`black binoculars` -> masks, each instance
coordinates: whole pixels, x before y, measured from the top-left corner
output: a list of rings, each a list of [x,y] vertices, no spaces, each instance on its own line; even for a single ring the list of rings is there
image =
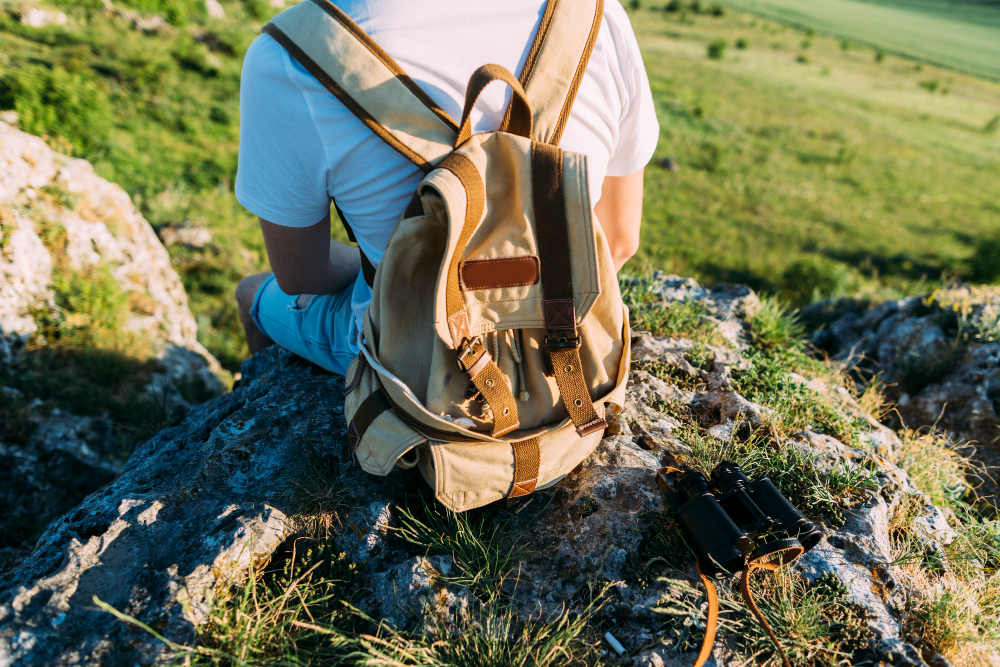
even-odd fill
[[[822,530],[803,516],[780,492],[768,478],[761,477],[751,482],[733,461],[723,461],[711,472],[711,482],[701,473],[690,469],[679,471],[672,485],[662,470],[657,476],[657,482],[677,511],[677,520],[685,538],[697,557],[702,572],[709,576],[738,572],[746,568],[746,563],[775,550],[801,546],[807,552],[822,538]],[[760,544],[751,554],[752,541],[759,536],[777,534],[777,539]]]

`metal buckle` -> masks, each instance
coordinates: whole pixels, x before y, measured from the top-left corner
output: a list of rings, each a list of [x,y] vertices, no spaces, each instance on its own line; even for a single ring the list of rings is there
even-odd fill
[[[470,363],[466,363],[466,359],[475,354],[473,347],[478,342],[485,352],[485,347],[482,343],[481,337],[477,337],[469,341],[458,351],[457,360],[458,366],[463,372],[467,372],[472,366],[474,362]]]
[[[550,350],[577,349],[581,347],[581,341],[579,336],[556,335],[546,335],[544,340],[545,347]]]

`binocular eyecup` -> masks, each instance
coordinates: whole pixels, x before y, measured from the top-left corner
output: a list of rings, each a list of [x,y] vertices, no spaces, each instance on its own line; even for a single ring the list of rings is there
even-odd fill
[[[709,576],[740,571],[745,567],[748,557],[753,558],[771,551],[800,545],[805,551],[813,548],[823,536],[822,530],[803,516],[780,492],[768,478],[762,477],[751,481],[733,461],[723,461],[711,472],[711,481],[698,471],[688,469],[680,472],[672,485],[661,473],[658,479],[669,500],[677,509],[677,520],[684,536],[697,558],[702,571]],[[761,544],[751,555],[752,539],[759,535],[773,532],[783,533],[786,537]]]

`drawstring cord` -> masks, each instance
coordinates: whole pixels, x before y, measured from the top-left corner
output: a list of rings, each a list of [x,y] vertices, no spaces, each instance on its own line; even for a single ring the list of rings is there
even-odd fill
[[[523,402],[527,402],[530,396],[527,390],[523,365],[523,357],[521,352],[519,339],[520,337],[520,330],[507,330],[511,335],[511,350],[518,373],[519,385],[519,400]]]

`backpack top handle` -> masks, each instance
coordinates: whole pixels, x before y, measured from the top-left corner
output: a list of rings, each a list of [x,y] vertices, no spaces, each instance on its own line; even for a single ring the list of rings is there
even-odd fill
[[[459,131],[455,143],[456,148],[472,137],[471,112],[482,91],[493,81],[503,81],[514,91],[509,111],[510,121],[505,131],[531,139],[532,132],[532,111],[524,90],[520,83],[508,69],[496,64],[487,64],[476,70],[471,77],[467,88],[466,99]]]

